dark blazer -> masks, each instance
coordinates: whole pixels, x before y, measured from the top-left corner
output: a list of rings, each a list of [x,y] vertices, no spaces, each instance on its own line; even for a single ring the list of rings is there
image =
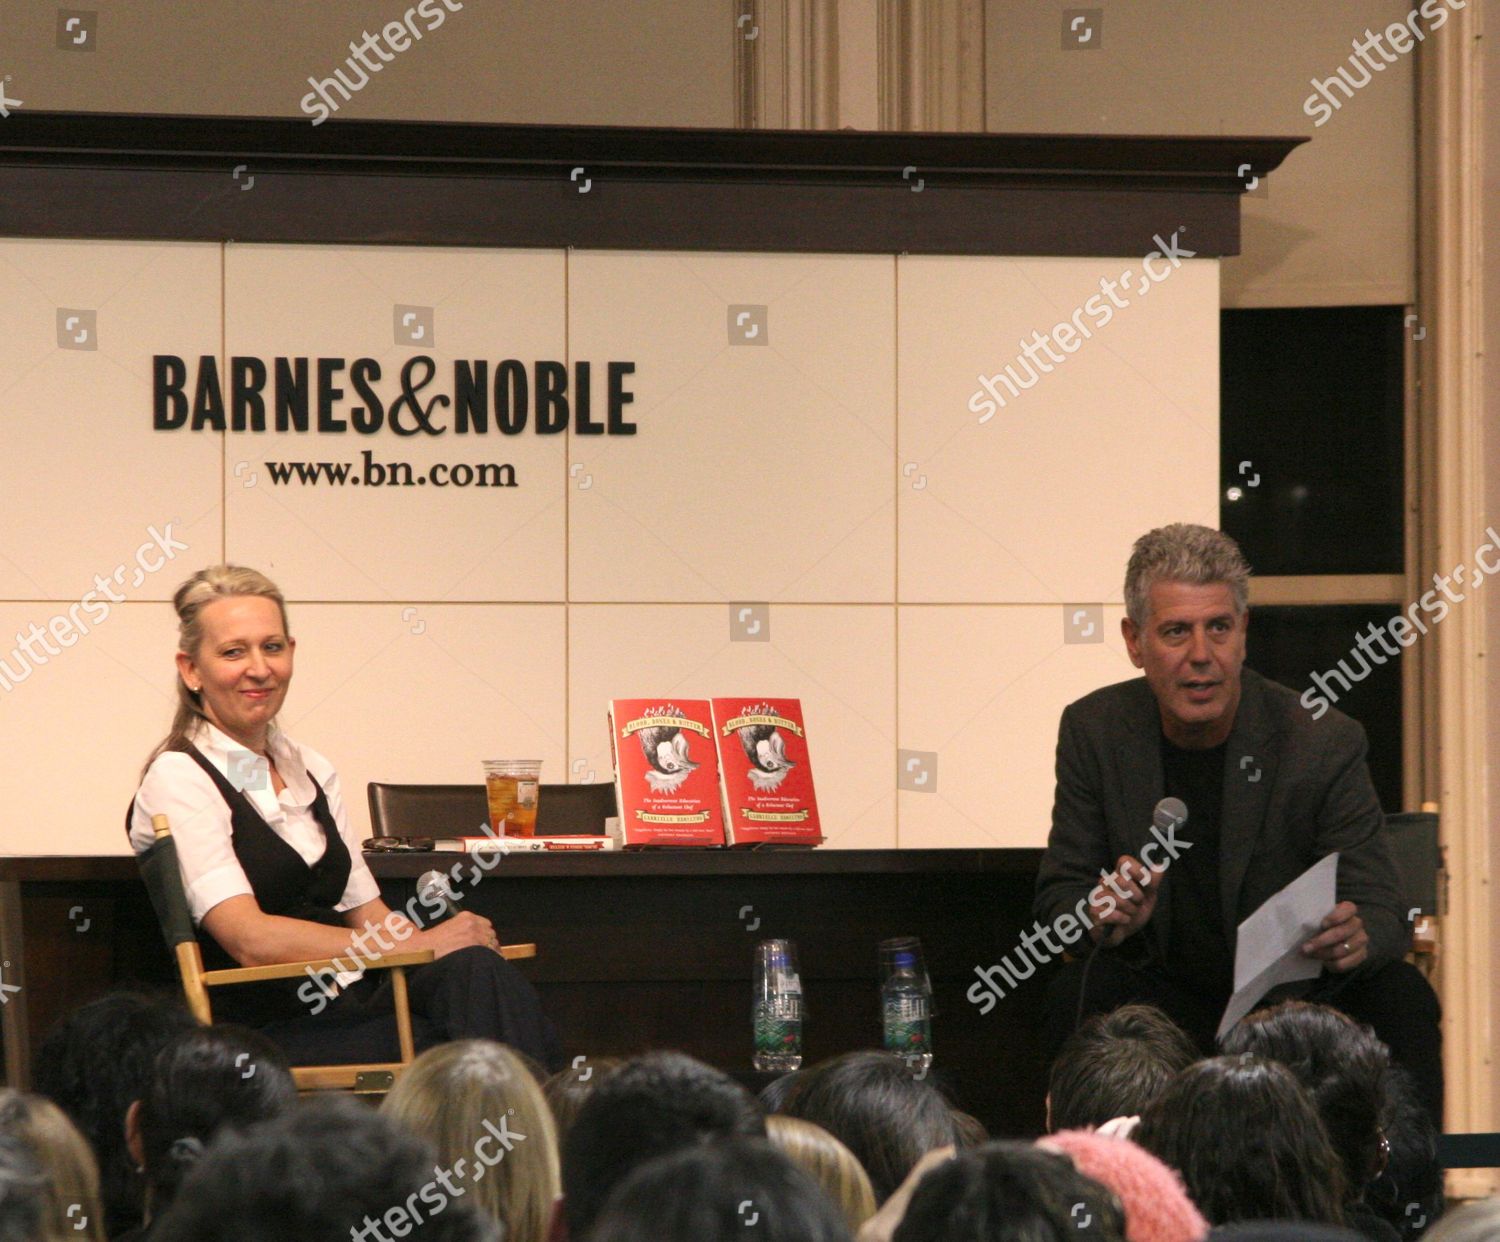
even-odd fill
[[[1315,720],[1293,691],[1244,668],[1240,704],[1227,742],[1220,833],[1220,889],[1227,941],[1233,949],[1238,923],[1321,857],[1341,848],[1336,897],[1356,903],[1371,943],[1362,974],[1403,957],[1411,940],[1383,828],[1383,816],[1366,764],[1367,744],[1362,726],[1334,709]],[[1075,908],[1122,854],[1138,857],[1149,840],[1154,806],[1164,795],[1160,715],[1155,697],[1144,677],[1098,689],[1067,707],[1061,717],[1056,764],[1057,782],[1051,829],[1037,884],[1033,914],[1046,923]],[[1161,961],[1169,960],[1168,912],[1173,887],[1168,866],[1153,916],[1134,940]]]

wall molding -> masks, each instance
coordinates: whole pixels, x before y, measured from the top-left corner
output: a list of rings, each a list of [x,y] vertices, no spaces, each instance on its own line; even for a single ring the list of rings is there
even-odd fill
[[[1482,98],[1477,63],[1478,20],[1469,9],[1454,12],[1455,29],[1423,49],[1419,65],[1419,321],[1427,330],[1417,356],[1421,425],[1419,470],[1427,505],[1420,508],[1418,586],[1469,561],[1485,526],[1482,378],[1481,168],[1478,156]],[[1447,1129],[1453,1133],[1496,1130],[1497,1112],[1493,1074],[1494,949],[1491,931],[1492,846],[1487,803],[1486,592],[1471,590],[1434,637],[1422,663],[1423,719],[1436,722],[1425,740],[1427,796],[1438,802],[1451,892],[1438,968],[1444,1012]],[[1449,1174],[1450,1193],[1468,1196],[1494,1193],[1494,1172],[1467,1169]]]
[[[28,112],[10,117],[0,135],[0,236],[24,237],[802,252],[1140,256],[1175,231],[1199,258],[1239,253],[1241,165],[1269,174],[1303,138],[859,133],[449,124],[333,120],[317,128],[296,120]]]

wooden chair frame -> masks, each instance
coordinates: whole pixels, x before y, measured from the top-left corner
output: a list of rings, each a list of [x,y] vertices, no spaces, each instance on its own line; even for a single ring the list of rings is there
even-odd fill
[[[152,821],[156,839],[155,850],[170,851],[170,867],[157,885],[146,879],[152,901],[177,964],[188,1008],[198,1022],[206,1026],[213,1023],[210,988],[296,977],[321,970],[338,969],[337,959],[322,959],[205,971],[197,935],[184,934],[192,925],[167,817],[159,814]],[[400,1060],[395,1062],[291,1067],[298,1091],[340,1090],[374,1094],[386,1091],[415,1056],[405,969],[431,962],[435,955],[429,950],[385,954],[367,961],[366,969],[391,970]],[[535,956],[535,945],[506,946],[506,957]],[[139,860],[144,868],[148,854],[142,854]]]

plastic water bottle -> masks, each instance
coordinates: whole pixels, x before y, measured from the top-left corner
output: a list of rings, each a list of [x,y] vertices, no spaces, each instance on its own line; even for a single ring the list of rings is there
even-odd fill
[[[802,990],[797,965],[795,944],[787,940],[767,940],[757,945],[753,1009],[754,1050],[753,1065],[757,1072],[779,1073],[800,1069],[802,1062],[802,1031],[803,1011]]]
[[[916,973],[914,953],[897,951],[893,960],[893,968],[881,991],[885,1050],[897,1054],[915,1071],[925,1071],[932,1063],[931,1024],[931,993],[925,977]]]

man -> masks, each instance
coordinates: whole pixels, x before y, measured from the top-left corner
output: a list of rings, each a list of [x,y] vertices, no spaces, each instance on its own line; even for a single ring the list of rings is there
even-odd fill
[[[1249,569],[1234,541],[1207,527],[1178,524],[1151,531],[1136,542],[1127,570],[1122,631],[1131,660],[1146,676],[1099,690],[1065,708],[1060,726],[1052,829],[1036,887],[1035,914],[1046,923],[1087,899],[1095,950],[1090,960],[1071,962],[1051,981],[1046,1034],[1054,1051],[1084,1016],[1136,1000],[1160,1006],[1211,1052],[1217,1023],[1232,988],[1236,929],[1244,918],[1324,855],[1341,850],[1335,906],[1300,951],[1324,967],[1304,998],[1330,1004],[1371,1025],[1416,1078],[1424,1100],[1440,1121],[1442,1086],[1438,1000],[1418,970],[1402,961],[1410,936],[1384,834],[1382,812],[1368,773],[1363,728],[1334,709],[1315,719],[1293,692],[1244,668]],[[1153,810],[1167,796],[1179,798],[1189,810],[1186,826],[1153,834]]]

